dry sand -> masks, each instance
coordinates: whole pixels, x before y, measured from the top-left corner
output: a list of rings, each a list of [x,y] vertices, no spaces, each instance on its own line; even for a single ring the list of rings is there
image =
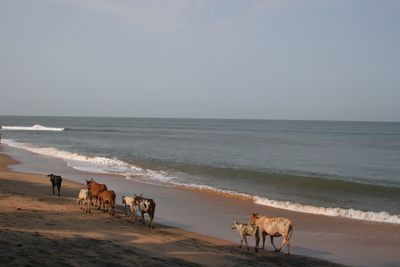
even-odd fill
[[[58,265],[71,266],[199,266],[335,266],[339,265],[318,259],[295,255],[288,256],[282,253],[263,251],[256,253],[251,248],[250,252],[236,248],[239,244],[157,224],[155,230],[144,226],[125,217],[121,207],[117,208],[116,215],[112,217],[97,210],[90,213],[83,213],[76,205],[76,196],[82,185],[63,179],[62,197],[52,196],[50,183],[46,176],[26,173],[11,172],[6,166],[16,162],[4,155],[0,155],[0,266],[54,266]]]

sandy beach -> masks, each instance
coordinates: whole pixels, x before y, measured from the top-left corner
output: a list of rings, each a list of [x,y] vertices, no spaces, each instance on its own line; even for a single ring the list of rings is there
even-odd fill
[[[83,265],[88,266],[254,266],[262,265],[269,266],[338,266],[336,264],[314,258],[295,255],[287,256],[282,253],[266,252],[256,253],[252,250],[248,252],[238,249],[236,244],[232,242],[201,235],[181,229],[158,224],[154,230],[143,226],[137,222],[133,222],[123,215],[122,207],[117,207],[117,214],[113,217],[96,210],[90,214],[84,213],[77,207],[75,197],[82,185],[64,179],[61,197],[53,196],[48,179],[43,175],[13,172],[6,168],[10,164],[16,164],[14,160],[3,154],[0,157],[0,207],[1,211],[0,222],[0,265],[7,266],[52,266],[56,265],[71,266]]]

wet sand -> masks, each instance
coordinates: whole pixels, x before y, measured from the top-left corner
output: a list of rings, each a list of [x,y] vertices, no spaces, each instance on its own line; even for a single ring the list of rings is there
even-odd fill
[[[156,232],[143,228],[137,223],[132,222],[120,215],[112,218],[100,213],[92,214],[82,214],[74,204],[73,197],[82,185],[74,183],[70,183],[70,188],[64,190],[62,199],[67,198],[63,213],[59,211],[57,216],[63,216],[80,220],[87,218],[87,229],[95,225],[99,230],[110,225],[99,228],[98,221],[102,223],[108,222],[113,227],[123,229],[116,229],[114,235],[124,236],[123,231],[146,236],[156,233],[155,238],[160,235],[157,231],[176,231],[184,233],[196,240],[196,245],[191,246],[174,248],[183,253],[169,253],[167,256],[176,255],[172,258],[207,265],[235,265],[239,262],[246,265],[261,264],[295,265],[312,266],[322,264],[319,260],[301,256],[292,256],[288,257],[280,253],[271,252],[272,248],[267,239],[266,250],[256,255],[253,251],[249,254],[236,249],[238,242],[238,235],[229,228],[233,220],[247,221],[250,213],[255,212],[272,216],[282,216],[290,218],[294,223],[294,233],[292,239],[292,253],[302,255],[312,256],[349,265],[362,266],[398,266],[400,262],[397,250],[400,246],[400,226],[391,224],[375,223],[340,218],[306,214],[271,208],[255,204],[251,202],[210,193],[170,187],[163,187],[140,183],[117,176],[80,172],[68,167],[62,160],[40,156],[3,146],[2,152],[10,155],[22,163],[10,166],[13,171],[40,173],[46,174],[50,172],[60,174],[65,178],[81,183],[92,177],[111,186],[117,193],[117,202],[120,203],[121,194],[136,193],[154,198],[157,203],[156,216]],[[46,178],[37,174],[30,183],[39,179],[44,179],[42,183],[42,197],[50,204],[54,197],[49,195],[51,189]],[[83,229],[74,229],[80,225],[70,226],[75,235],[85,235]],[[144,247],[151,252],[155,248],[153,242],[148,240]],[[205,240],[207,244],[195,250],[201,240]],[[156,241],[165,246],[174,242]],[[133,241],[125,241],[134,246],[138,245]],[[203,256],[211,254],[210,259]],[[14,172],[14,176],[23,175]],[[166,253],[158,255],[165,257]],[[211,251],[207,247],[214,247]],[[70,213],[74,216],[64,215]],[[100,237],[91,233],[96,238]],[[329,263],[323,262],[324,266]],[[236,261],[237,256],[240,260]]]

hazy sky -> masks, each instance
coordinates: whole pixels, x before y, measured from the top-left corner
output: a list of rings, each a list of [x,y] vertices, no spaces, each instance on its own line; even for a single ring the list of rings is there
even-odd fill
[[[162,0],[158,1],[110,0],[0,0],[0,115],[62,115],[85,116],[164,117],[285,119],[372,120],[400,121],[400,1],[381,0],[307,1],[258,1],[246,0],[180,1]]]

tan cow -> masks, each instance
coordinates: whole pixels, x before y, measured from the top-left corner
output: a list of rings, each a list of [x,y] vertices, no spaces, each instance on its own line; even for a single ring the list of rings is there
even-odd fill
[[[250,216],[249,224],[256,224],[259,228],[262,234],[263,242],[262,249],[264,249],[265,243],[265,236],[268,235],[270,236],[271,243],[274,247],[276,252],[280,251],[285,244],[288,248],[288,255],[290,255],[290,238],[292,234],[293,230],[293,224],[290,220],[286,218],[261,216],[255,213]],[[280,237],[281,235],[283,239],[281,245],[278,249],[274,244],[273,239],[275,237]]]

